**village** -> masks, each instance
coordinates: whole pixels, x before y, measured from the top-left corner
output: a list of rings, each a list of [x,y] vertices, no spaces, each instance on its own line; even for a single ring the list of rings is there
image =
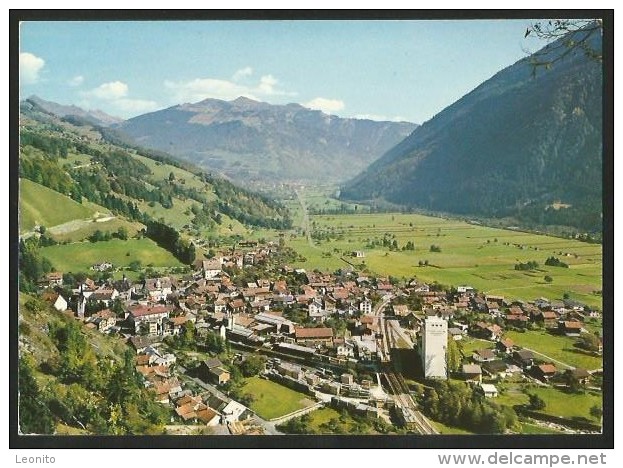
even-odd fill
[[[284,423],[326,406],[413,433],[432,434],[440,433],[418,401],[418,392],[430,381],[452,379],[480,392],[485,399],[497,399],[506,380],[526,382],[545,388],[583,386],[600,392],[601,369],[589,369],[569,365],[533,349],[520,346],[507,336],[507,331],[541,330],[553,336],[573,339],[588,354],[600,357],[604,343],[586,324],[600,318],[600,312],[570,299],[552,300],[540,297],[525,303],[483,293],[467,285],[452,287],[420,282],[416,277],[405,281],[364,275],[352,267],[331,273],[291,268],[284,263],[288,251],[279,242],[241,241],[234,247],[197,260],[191,273],[165,275],[130,281],[124,273],[121,279],[81,279],[68,286],[61,271],[48,274],[41,283],[42,295],[55,309],[83,323],[86,328],[123,339],[136,351],[136,371],[143,376],[145,386],[153,390],[155,400],[171,408],[171,434],[279,434]],[[299,409],[267,419],[252,409],[255,396],[240,391],[241,368],[245,377],[252,376],[306,395],[306,403]],[[574,424],[559,423],[567,431],[595,431],[595,425],[576,420]],[[92,267],[94,277],[115,269],[113,265],[105,261]],[[526,414],[538,419],[537,405],[526,409]],[[558,419],[545,417],[539,423],[550,424]],[[366,255],[358,250],[353,257]]]

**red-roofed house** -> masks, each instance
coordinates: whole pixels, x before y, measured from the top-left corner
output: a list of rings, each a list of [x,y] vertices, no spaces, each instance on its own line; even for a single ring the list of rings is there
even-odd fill
[[[107,330],[116,325],[117,318],[115,313],[109,309],[104,309],[92,315],[89,320],[90,322],[95,324],[100,332],[103,332]]]
[[[556,375],[557,371],[555,365],[550,363],[545,363],[547,364],[542,364],[534,368],[534,372],[536,377],[543,381],[547,381],[551,378]]]
[[[295,328],[295,339],[297,344],[310,345],[324,344],[330,346],[333,340],[333,332],[332,328]]]
[[[558,320],[559,316],[556,312],[552,311],[541,311],[535,315],[535,320],[538,322],[542,322],[545,328],[556,328],[558,325]]]
[[[583,324],[578,321],[560,321],[558,324],[558,328],[560,332],[565,334],[567,336],[580,336],[582,329]]]
[[[502,339],[496,343],[496,346],[499,351],[506,354],[511,354],[514,350],[514,342],[509,338],[504,338],[506,339]]]
[[[156,324],[156,333],[162,330],[162,322],[164,318],[168,318],[174,306],[164,305],[138,305],[135,305],[128,308],[128,320],[134,324],[136,333],[138,332],[142,323],[148,323]]]

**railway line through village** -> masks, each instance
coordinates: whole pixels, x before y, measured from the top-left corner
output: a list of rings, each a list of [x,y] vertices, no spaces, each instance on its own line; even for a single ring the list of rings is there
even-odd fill
[[[398,417],[407,428],[416,431],[420,434],[435,434],[439,433],[428,420],[419,410],[417,404],[411,395],[410,390],[401,373],[396,371],[391,360],[391,349],[397,347],[398,338],[405,340],[395,328],[395,321],[386,320],[384,311],[391,300],[391,296],[385,296],[382,301],[375,309],[374,314],[377,318],[380,335],[379,340],[381,361],[380,366],[380,381],[385,384],[389,394],[393,399]]]

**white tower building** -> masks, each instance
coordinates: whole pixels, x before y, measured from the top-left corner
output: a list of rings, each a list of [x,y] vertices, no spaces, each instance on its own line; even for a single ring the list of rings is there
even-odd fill
[[[422,359],[422,364],[425,378],[438,379],[447,379],[446,362],[447,337],[448,331],[447,321],[438,316],[432,316],[425,320],[422,336],[420,355]]]
[[[84,294],[84,284],[80,284],[79,288],[79,292],[77,304],[77,317],[81,319],[85,317],[86,302],[87,302],[86,296]]]

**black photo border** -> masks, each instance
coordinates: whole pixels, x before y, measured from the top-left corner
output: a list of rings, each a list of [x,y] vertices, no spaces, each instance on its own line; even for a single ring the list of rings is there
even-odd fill
[[[543,449],[570,448],[585,449],[614,448],[614,175],[614,10],[319,10],[10,10],[9,111],[9,178],[10,251],[9,256],[9,321],[10,329],[9,352],[10,365],[9,370],[9,449],[45,449],[96,448],[100,449],[207,448],[235,449],[248,448],[350,448],[371,449],[394,448],[441,449],[457,448],[470,449],[515,448]],[[19,239],[18,216],[19,104],[19,26],[21,21],[71,21],[230,20],[363,20],[450,19],[464,20],[481,19],[525,19],[572,18],[603,18],[603,309],[604,367],[603,390],[603,434],[553,435],[447,435],[423,436],[412,435],[338,436],[306,435],[262,436],[26,436],[18,433],[18,406],[17,383],[18,355],[18,247]]]

